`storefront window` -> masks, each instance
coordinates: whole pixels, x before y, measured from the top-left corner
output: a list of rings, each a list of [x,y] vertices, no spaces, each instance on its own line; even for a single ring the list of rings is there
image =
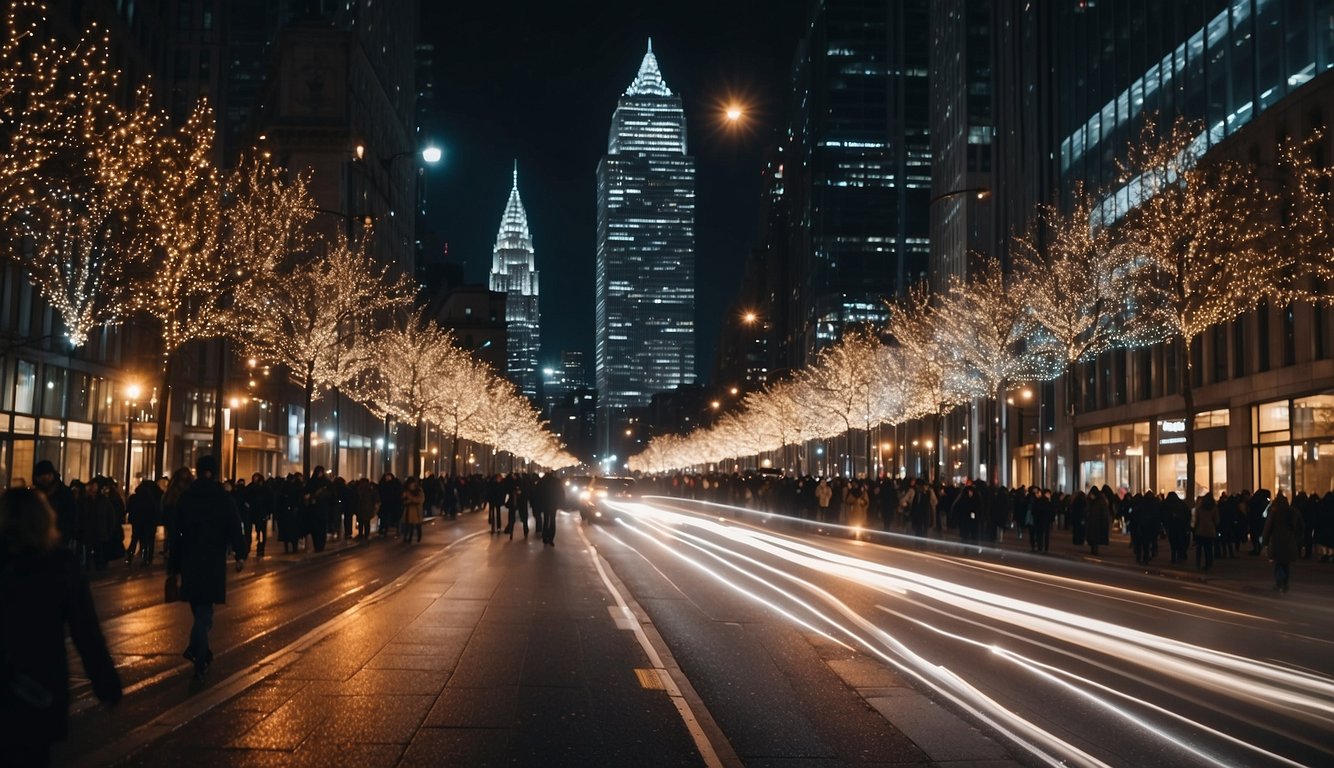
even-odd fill
[[[1255,411],[1256,422],[1258,433],[1258,442],[1271,442],[1279,440],[1288,440],[1288,430],[1290,429],[1289,404],[1286,400],[1256,406]]]
[[[1334,395],[1318,395],[1294,400],[1291,411],[1293,440],[1305,440],[1316,437],[1334,436]]]
[[[51,418],[63,418],[65,409],[66,386],[68,373],[66,369],[49,365],[46,368],[44,387],[42,398],[42,415]]]
[[[1084,488],[1093,485],[1107,485],[1115,489],[1127,489],[1133,492],[1146,488],[1148,484],[1148,461],[1146,457],[1151,433],[1149,422],[1137,422],[1081,432],[1079,438],[1080,472],[1079,485]]]
[[[1195,417],[1195,429],[1199,430],[1204,429],[1229,426],[1230,422],[1230,413],[1228,409],[1219,409],[1197,413]]]
[[[1293,459],[1291,446],[1287,445],[1263,446],[1257,450],[1258,459],[1256,468],[1258,488],[1265,488],[1275,492],[1282,490],[1290,493],[1293,486]]]

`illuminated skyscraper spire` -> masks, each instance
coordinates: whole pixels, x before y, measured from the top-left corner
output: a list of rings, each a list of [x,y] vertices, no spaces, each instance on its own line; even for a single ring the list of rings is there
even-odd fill
[[[660,72],[656,58],[652,50],[651,36],[648,41],[648,47],[636,77],[625,93],[626,96],[642,96],[669,97],[673,94],[668,88]]]
[[[507,357],[508,375],[526,396],[536,399],[538,382],[537,361],[540,343],[540,314],[538,304],[539,276],[535,266],[535,253],[526,213],[517,186],[517,160],[513,171],[511,191],[502,217],[493,252],[493,264],[490,276],[490,289],[506,293]]]

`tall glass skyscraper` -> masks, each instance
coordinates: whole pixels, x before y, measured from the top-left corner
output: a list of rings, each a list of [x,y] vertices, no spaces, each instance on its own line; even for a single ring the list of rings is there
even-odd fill
[[[927,0],[822,0],[815,4],[811,24],[795,62],[792,136],[800,155],[788,158],[787,176],[806,180],[795,222],[802,231],[807,262],[798,272],[801,278],[802,347],[806,359],[841,336],[847,327],[886,319],[885,301],[928,273],[930,250],[928,212],[932,181],[928,78],[929,50]]]
[[[613,112],[607,152],[597,167],[597,224],[595,364],[602,434],[607,435],[616,414],[647,403],[654,393],[671,390],[695,381],[694,274],[695,163],[687,153],[686,124],[680,97],[672,94],[661,76],[650,42],[638,73]]]
[[[540,342],[539,276],[535,266],[535,254],[526,214],[517,186],[517,168],[516,164],[511,192],[503,215],[493,252],[493,264],[490,275],[490,290],[506,293],[507,361],[508,375],[526,396],[535,402],[538,394],[538,358]]]

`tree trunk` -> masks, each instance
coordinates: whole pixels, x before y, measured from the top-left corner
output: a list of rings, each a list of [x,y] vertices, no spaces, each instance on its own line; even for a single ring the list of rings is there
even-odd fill
[[[383,437],[384,443],[382,457],[382,474],[391,471],[392,463],[392,457],[390,451],[390,416],[387,412],[384,421],[384,426]]]
[[[421,476],[422,472],[421,460],[422,450],[423,424],[423,419],[419,416],[414,421],[413,446],[411,457],[411,461],[412,475]]]
[[[173,359],[174,355],[169,354],[165,357],[160,387],[156,418],[156,427],[154,445],[154,466],[155,476],[159,478],[165,476],[166,443],[169,427],[171,387],[170,383],[174,365]]]
[[[1188,507],[1194,509],[1196,497],[1196,487],[1194,445],[1194,417],[1193,370],[1192,345],[1191,340],[1185,340],[1185,363],[1182,369],[1182,394],[1185,413],[1184,418],[1184,443],[1186,454],[1186,477],[1185,500]]]
[[[1005,424],[1004,384],[998,384],[994,398],[995,410],[992,417],[989,421],[989,427],[995,433],[989,449],[994,452],[989,461],[990,472],[991,476],[988,484],[994,487],[1001,487],[1004,475],[1002,474],[1000,465],[1005,452],[1004,443],[1006,435]]]
[[[313,374],[313,364],[308,364],[305,374],[304,397],[303,459],[303,476],[308,479],[311,473],[313,420],[313,393],[314,389]]]
[[[333,415],[334,419],[334,429],[335,437],[333,443],[333,449],[331,473],[334,478],[338,477],[340,472],[341,417],[341,390],[337,387],[333,387],[333,393],[334,411]]]
[[[457,426],[452,433],[451,442],[450,467],[450,472],[451,476],[457,476],[457,465],[459,450],[459,436]]]
[[[1077,382],[1075,364],[1068,364],[1065,373],[1066,381],[1066,419],[1069,454],[1068,455],[1071,482],[1070,487],[1067,491],[1072,494],[1082,488],[1082,479],[1079,475],[1078,438],[1075,423],[1075,416],[1077,412],[1077,397],[1076,386]]]
[[[865,429],[865,448],[866,476],[868,480],[874,476],[872,470],[873,443],[872,438],[871,425],[867,423]]]
[[[217,342],[218,348],[217,367],[214,396],[214,413],[212,445],[213,454],[219,463],[219,468],[223,467],[223,456],[225,387],[228,355],[226,337],[218,337]],[[220,470],[219,476],[223,475]]]

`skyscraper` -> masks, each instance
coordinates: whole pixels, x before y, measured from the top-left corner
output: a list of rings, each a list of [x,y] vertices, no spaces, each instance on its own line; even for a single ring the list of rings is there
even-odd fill
[[[538,356],[540,341],[539,287],[532,240],[526,215],[517,186],[517,163],[513,177],[513,184],[501,222],[493,252],[493,263],[490,275],[490,290],[506,293],[505,314],[508,342],[507,373],[524,394],[535,402],[538,394]]]
[[[931,158],[928,71],[928,0],[824,0],[816,3],[809,30],[798,51],[794,69],[791,135],[795,148],[785,160],[786,193],[799,239],[796,292],[800,297],[796,345],[801,351],[799,362],[807,362],[815,351],[835,341],[847,327],[886,318],[885,301],[927,274],[929,266],[928,211],[931,194]]]
[[[694,270],[695,164],[687,152],[686,123],[680,97],[672,94],[661,75],[650,43],[638,72],[613,112],[607,152],[597,167],[597,227],[595,360],[601,434],[609,436],[611,421],[631,407],[646,405],[654,393],[671,390],[695,381]],[[609,441],[604,437],[601,449],[608,453]]]

